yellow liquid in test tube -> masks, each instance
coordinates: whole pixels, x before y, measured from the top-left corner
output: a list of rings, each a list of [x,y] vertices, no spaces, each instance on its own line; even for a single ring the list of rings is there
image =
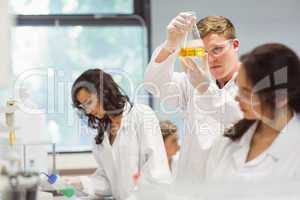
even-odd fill
[[[187,47],[185,48],[181,48],[179,54],[180,57],[204,57],[205,55],[205,49],[203,48],[199,48]]]
[[[14,145],[16,140],[16,136],[14,131],[9,131],[9,143],[10,145]]]
[[[11,112],[6,113],[6,123],[9,130],[8,135],[9,144],[12,145],[14,145],[16,140],[14,120],[14,112],[13,112],[9,111]],[[8,100],[7,103],[7,108],[11,108],[15,105],[15,101],[11,100]]]

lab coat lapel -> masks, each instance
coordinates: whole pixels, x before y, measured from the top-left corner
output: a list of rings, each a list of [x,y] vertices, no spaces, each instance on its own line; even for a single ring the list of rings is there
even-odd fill
[[[233,153],[233,159],[235,163],[238,168],[242,167],[245,165],[246,161],[250,146],[250,143],[253,135],[255,131],[257,126],[257,122],[251,126],[242,137],[239,141],[233,143],[237,146],[237,150]]]
[[[115,181],[115,168],[114,159],[112,151],[112,146],[110,145],[107,133],[105,132],[104,140],[103,141],[102,145],[99,146],[99,155],[101,162],[102,163],[108,178],[110,181],[112,186],[117,184],[112,183]],[[113,190],[115,189],[113,188],[112,188]]]

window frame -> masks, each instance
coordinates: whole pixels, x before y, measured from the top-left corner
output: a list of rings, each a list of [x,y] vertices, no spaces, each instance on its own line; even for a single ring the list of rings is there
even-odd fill
[[[148,61],[150,60],[150,56],[152,51],[151,46],[151,9],[150,0],[133,0],[133,6],[134,6],[132,14],[101,14],[97,13],[93,14],[47,14],[35,15],[19,14],[15,15],[15,27],[26,26],[74,26],[78,25],[85,26],[141,26],[145,27],[146,31],[146,36],[147,60]],[[92,152],[88,150],[75,150],[71,151],[59,151],[59,153],[81,153]],[[153,96],[149,93],[148,98],[149,107],[153,107]]]
[[[152,50],[151,40],[152,42],[151,25],[151,0],[133,0],[133,6],[134,6],[132,14],[101,14],[97,13],[93,14],[58,14],[36,15],[27,15],[21,14],[15,16],[16,26],[74,26],[78,25],[87,26],[131,26],[129,25],[135,26],[140,25],[146,27],[146,38],[147,58],[149,62]],[[153,107],[153,97],[149,92],[149,98],[148,100],[150,107]]]

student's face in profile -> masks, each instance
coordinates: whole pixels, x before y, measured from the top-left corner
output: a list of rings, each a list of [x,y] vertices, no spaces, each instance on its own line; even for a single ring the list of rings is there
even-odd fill
[[[253,88],[250,82],[247,78],[247,75],[243,65],[241,65],[237,76],[236,83],[238,87],[238,95],[236,96],[236,100],[238,103],[240,108],[244,115],[244,118],[247,119],[251,120],[260,119],[262,115],[262,107],[259,99],[257,95],[253,92]]]
[[[105,113],[104,109],[103,108],[100,104],[97,96],[95,93],[91,93],[85,89],[80,89],[77,94],[76,97],[79,102],[80,102],[80,107],[86,112],[84,113],[92,115],[95,117],[99,119],[101,119],[104,117]]]
[[[180,147],[178,143],[178,139],[177,132],[176,134],[172,134],[165,138],[164,142],[166,151],[167,152],[167,156],[170,157],[174,156],[178,151],[179,151]]]
[[[204,46],[208,53],[207,58],[210,72],[212,75],[216,80],[225,79],[231,74],[238,60],[237,57],[237,52],[239,45],[239,40],[235,39],[230,40],[223,35],[214,33],[209,34],[203,38],[203,42]]]

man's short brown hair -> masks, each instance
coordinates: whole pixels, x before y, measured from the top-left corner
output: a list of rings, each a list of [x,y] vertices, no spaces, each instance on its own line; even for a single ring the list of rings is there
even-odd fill
[[[171,122],[172,121],[166,120],[164,121],[160,121],[159,125],[160,123],[160,126],[161,132],[164,140],[169,136],[173,134],[176,134],[177,133],[177,129],[176,125]]]
[[[222,16],[208,16],[202,19],[197,23],[197,27],[200,33],[200,35],[202,39],[210,33],[223,34],[226,38],[231,39],[235,39],[236,37],[235,27],[234,26],[230,20]]]

